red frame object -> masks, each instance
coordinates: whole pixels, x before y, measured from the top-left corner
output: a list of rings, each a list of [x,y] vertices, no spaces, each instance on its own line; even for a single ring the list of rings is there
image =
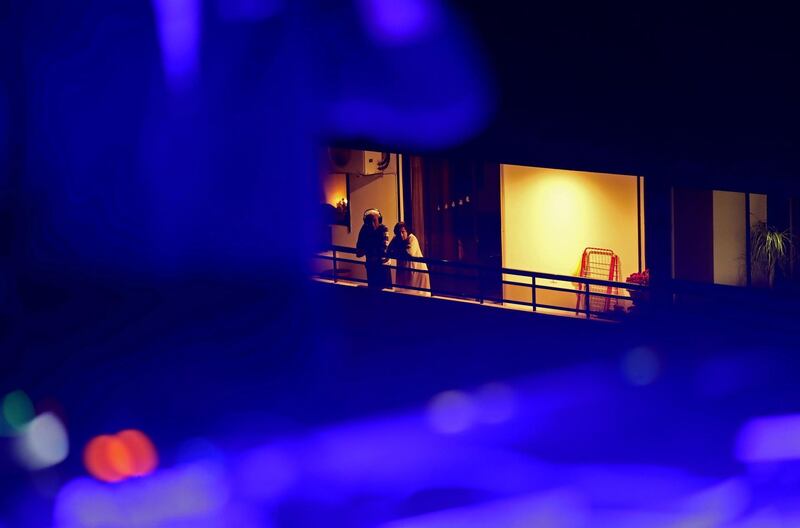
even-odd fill
[[[588,247],[583,251],[579,277],[620,282],[620,259],[611,249]],[[589,311],[594,312],[611,311],[618,303],[618,299],[592,294],[597,293],[611,295],[618,295],[618,287],[595,285],[589,285],[590,300]],[[586,293],[578,293],[576,303],[576,313],[582,310],[586,310],[585,301]]]

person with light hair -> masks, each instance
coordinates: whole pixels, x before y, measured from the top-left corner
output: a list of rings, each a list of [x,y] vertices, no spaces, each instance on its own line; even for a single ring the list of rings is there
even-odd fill
[[[405,222],[400,221],[394,227],[394,237],[389,245],[388,253],[390,257],[396,259],[397,264],[395,285],[401,291],[430,296],[430,279],[427,265],[423,262],[411,260],[407,257],[424,258],[418,240],[414,234],[410,232]]]

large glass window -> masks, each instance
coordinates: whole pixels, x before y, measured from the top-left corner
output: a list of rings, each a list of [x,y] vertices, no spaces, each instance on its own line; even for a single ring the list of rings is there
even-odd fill
[[[768,278],[759,265],[755,265],[748,243],[752,233],[767,222],[767,195],[761,194],[723,191],[675,188],[673,192],[673,276],[677,279],[735,286],[767,286]]]

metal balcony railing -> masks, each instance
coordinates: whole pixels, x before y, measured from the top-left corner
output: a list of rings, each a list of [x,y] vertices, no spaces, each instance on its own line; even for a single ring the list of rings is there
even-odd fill
[[[610,320],[618,319],[624,312],[611,308],[632,302],[631,296],[619,292],[647,292],[649,287],[636,284],[499,267],[493,267],[441,259],[406,257],[407,261],[424,262],[428,267],[428,271],[414,269],[414,273],[427,273],[431,278],[431,288],[427,289],[395,284],[393,279],[392,286],[408,290],[416,290],[440,297],[474,301],[481,303],[490,302],[528,307],[533,311],[544,309],[592,318]],[[355,248],[333,245],[329,249],[313,256],[318,260],[331,262],[332,268],[315,274],[316,278],[357,283],[368,283],[365,278],[347,276],[343,273],[342,264],[364,266],[364,260],[352,258],[356,253]],[[575,306],[566,306],[539,302],[537,293],[544,290],[575,295]],[[505,296],[504,285],[530,289],[531,302]],[[447,277],[461,281],[474,282],[473,287],[456,291],[441,287],[442,279]],[[606,299],[604,305],[609,309],[593,310],[592,298]],[[486,283],[500,285],[499,297],[490,293]],[[559,283],[571,283],[574,287],[563,287],[552,285]],[[386,268],[397,269],[397,265],[386,263]],[[542,284],[536,281],[550,281],[551,284]]]

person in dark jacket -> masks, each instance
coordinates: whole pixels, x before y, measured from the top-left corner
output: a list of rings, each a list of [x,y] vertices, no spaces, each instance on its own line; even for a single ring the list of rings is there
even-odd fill
[[[358,257],[365,257],[365,266],[367,274],[368,285],[370,289],[380,290],[391,287],[391,273],[389,268],[384,265],[388,260],[387,249],[389,240],[387,227],[383,225],[381,213],[376,209],[368,209],[363,216],[364,223],[359,233],[356,248]]]

